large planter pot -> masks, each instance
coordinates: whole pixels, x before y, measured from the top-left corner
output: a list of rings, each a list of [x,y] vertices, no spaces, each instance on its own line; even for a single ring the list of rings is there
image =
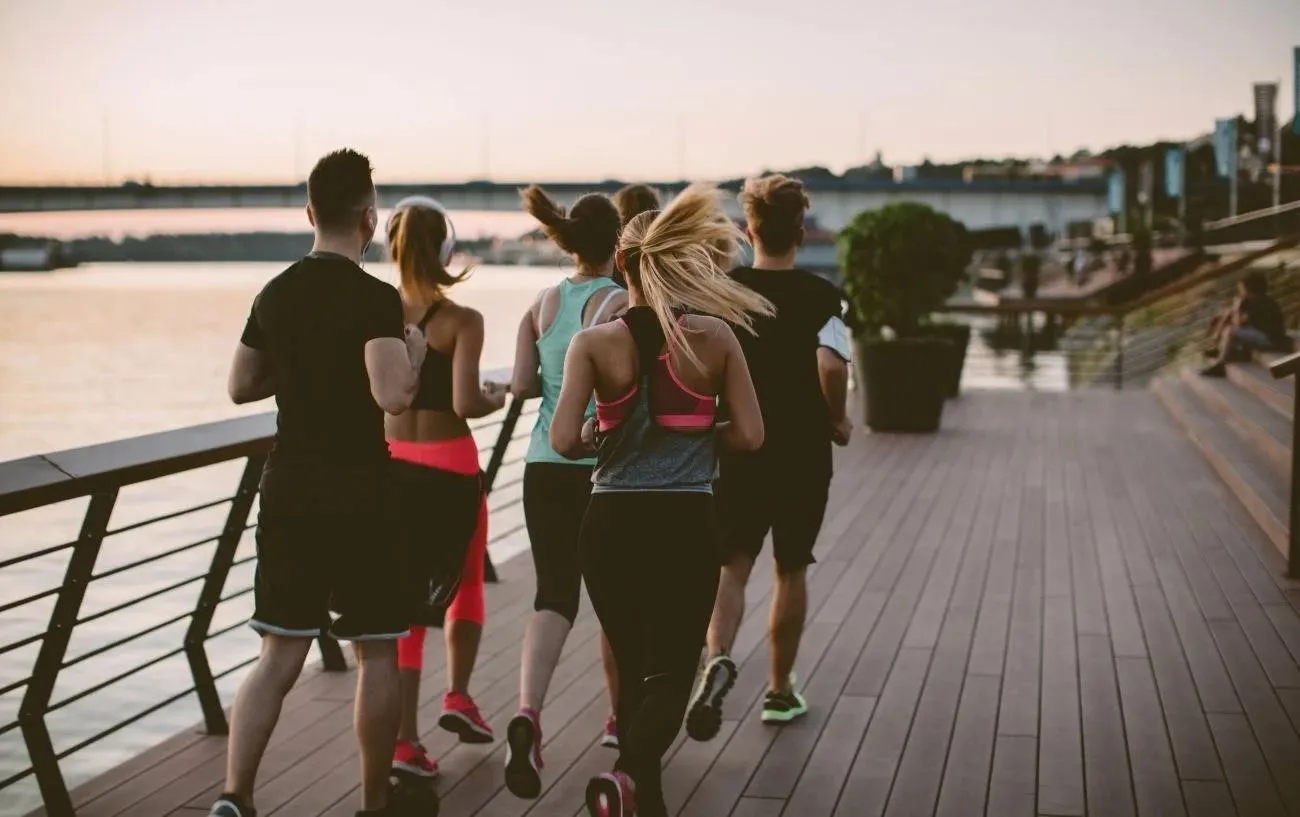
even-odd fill
[[[966,357],[971,337],[971,329],[969,325],[952,323],[928,326],[925,330],[928,335],[948,341],[953,345],[947,364],[945,386],[945,396],[950,398],[958,396]]]
[[[857,358],[860,362],[864,415],[867,426],[876,432],[931,433],[937,431],[940,425],[950,375],[950,363],[954,353],[951,341],[938,338],[911,338],[899,340],[871,340],[858,342]]]

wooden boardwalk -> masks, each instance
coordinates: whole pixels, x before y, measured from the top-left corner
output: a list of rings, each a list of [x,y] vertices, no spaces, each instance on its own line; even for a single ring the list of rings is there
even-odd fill
[[[813,709],[805,721],[779,729],[761,726],[756,712],[765,678],[769,570],[757,571],[736,655],[743,668],[718,739],[702,745],[681,738],[666,763],[665,784],[672,813],[693,817],[779,817],[1138,815],[1205,817],[1300,815],[1300,584],[1282,578],[1281,558],[1147,392],[1058,395],[976,394],[951,403],[942,434],[922,437],[864,436],[838,455],[838,473],[810,587],[808,626],[797,671]],[[544,718],[545,794],[534,802],[516,800],[502,789],[503,744],[461,747],[435,728],[443,683],[441,645],[432,638],[423,712],[430,750],[440,757],[444,817],[578,814],[587,777],[610,766],[614,754],[594,743],[607,714],[593,616],[585,609],[556,677]],[[352,675],[307,672],[290,699],[261,771],[256,801],[261,815],[349,815],[358,806],[350,705]],[[219,791],[225,740],[184,733],[75,791],[80,815],[201,815]],[[489,621],[472,691],[499,735],[516,705],[520,644],[532,601],[531,564],[521,557],[502,567],[503,583],[489,588]]]

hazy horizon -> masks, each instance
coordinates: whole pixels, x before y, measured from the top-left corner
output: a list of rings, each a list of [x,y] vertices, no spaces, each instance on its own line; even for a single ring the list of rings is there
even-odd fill
[[[1300,43],[1300,1],[1240,0],[1229,11],[1211,0],[1097,0],[1087,5],[1021,0],[922,0],[880,8],[836,0],[805,0],[797,10],[773,0],[665,0],[643,8],[583,0],[548,7],[512,0],[465,3],[376,0],[363,6],[338,2],[227,0],[98,0],[3,0],[0,4],[0,93],[7,125],[0,133],[0,183],[299,182],[319,154],[346,144],[371,155],[379,181],[735,178],[767,169],[822,165],[836,171],[867,163],[878,149],[890,165],[1006,157],[1039,157],[1204,135],[1217,117],[1253,113],[1252,82],[1281,81],[1276,114],[1285,122],[1294,114],[1292,48]]]

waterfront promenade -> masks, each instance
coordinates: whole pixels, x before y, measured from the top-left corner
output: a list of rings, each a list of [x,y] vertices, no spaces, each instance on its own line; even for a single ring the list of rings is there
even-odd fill
[[[756,715],[768,660],[765,639],[770,557],[766,556],[750,587],[748,615],[734,654],[743,667],[719,738],[705,745],[680,739],[666,766],[665,786],[672,813],[694,817],[851,817],[919,815],[1180,815],[1218,817],[1300,814],[1300,583],[1284,579],[1282,559],[1148,392],[1087,391],[1061,394],[975,392],[949,404],[942,433],[915,437],[859,434],[838,456],[830,508],[810,580],[809,624],[797,670],[813,711],[804,721],[779,729],[761,726]],[[587,607],[578,622],[545,709],[544,796],[531,803],[512,798],[502,787],[503,744],[460,746],[435,728],[426,742],[440,762],[444,817],[578,814],[587,777],[608,767],[615,756],[595,743],[607,713],[593,616]],[[308,669],[291,697],[262,768],[257,798],[260,815],[350,815],[358,805],[350,703],[353,676]],[[221,787],[225,743],[192,730],[75,789],[79,815],[201,815]],[[516,704],[520,643],[532,602],[531,563],[525,555],[500,566],[502,583],[488,586],[488,623],[472,691],[500,735]],[[434,724],[444,682],[441,640],[429,639],[422,723]]]

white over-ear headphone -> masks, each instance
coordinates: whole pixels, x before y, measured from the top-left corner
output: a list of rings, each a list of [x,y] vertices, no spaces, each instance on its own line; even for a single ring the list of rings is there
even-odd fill
[[[455,228],[448,212],[441,203],[430,197],[417,195],[408,197],[401,200],[395,205],[389,217],[389,223],[401,211],[415,207],[422,207],[434,210],[443,216],[446,227],[446,235],[440,249],[440,260],[444,266],[449,265],[455,250],[456,235]]]

